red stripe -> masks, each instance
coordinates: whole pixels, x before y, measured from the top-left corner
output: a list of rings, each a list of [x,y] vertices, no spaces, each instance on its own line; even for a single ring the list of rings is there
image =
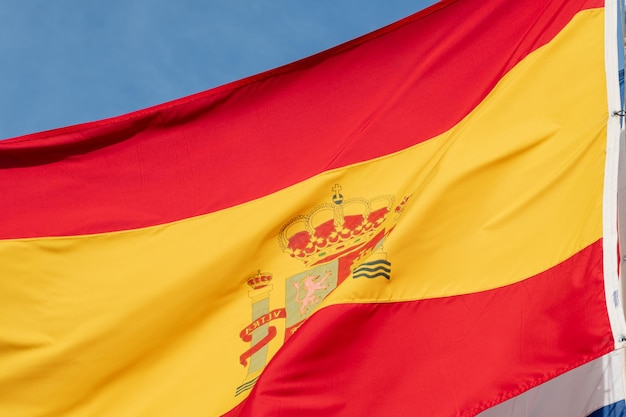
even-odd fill
[[[0,142],[0,212],[5,220],[0,231],[0,238],[97,233],[159,224],[223,209],[280,190],[326,170],[374,158],[417,144],[451,128],[480,102],[502,76],[529,53],[551,40],[580,9],[603,6],[601,0],[539,1],[496,0],[485,3],[459,0],[445,2],[365,37],[282,68],[177,101],[121,117]]]
[[[474,294],[406,303],[339,305],[323,309],[310,318],[283,347],[269,364],[246,401],[227,416],[281,417],[334,416],[350,417],[375,416],[379,417],[418,416],[470,416],[531,388],[555,376],[611,351],[613,344],[604,298],[600,240],[568,260],[546,272],[514,285]]]

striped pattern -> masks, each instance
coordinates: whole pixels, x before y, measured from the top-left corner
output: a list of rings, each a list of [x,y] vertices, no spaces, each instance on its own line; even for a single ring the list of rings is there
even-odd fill
[[[614,253],[604,229],[608,104],[605,70],[605,9],[599,0],[537,1],[494,0],[487,5],[471,0],[448,0],[366,36],[291,65],[138,113],[0,142],[0,364],[0,415],[21,416],[309,416],[500,415],[516,412],[519,403],[543,413],[539,399],[569,383],[589,407],[572,406],[571,416],[621,412],[623,395],[597,399],[594,385],[576,388],[589,375],[622,374],[607,310],[605,254]]]
[[[190,97],[125,116],[4,141],[0,149],[0,164],[3,168],[3,183],[13,188],[0,207],[10,222],[4,222],[0,237],[8,238],[86,234],[131,229],[166,223],[235,206],[275,192],[327,171],[390,154],[445,133],[475,109],[508,71],[534,51],[545,45],[582,9],[603,6],[603,1],[547,2],[496,1],[487,9],[478,7],[471,1],[444,1],[401,22],[301,62]],[[48,178],[46,193],[41,190],[41,177]],[[454,21],[455,31],[450,31],[449,23]]]
[[[236,388],[235,395],[237,396],[251,389],[255,384],[258,378],[259,377],[256,377]]]
[[[366,262],[362,263],[359,267],[354,270],[353,274],[353,278],[365,278],[372,279],[382,277],[388,280],[390,279],[391,267],[391,262],[384,260],[375,260],[377,261]]]
[[[624,399],[625,394],[623,377],[624,361],[622,352],[613,352],[565,373],[510,400],[504,402],[480,414],[479,417],[496,417],[500,416],[519,417],[533,416],[538,417],[569,416],[610,417],[625,416],[626,410]]]
[[[328,415],[351,416],[373,415],[406,416],[416,414],[444,416],[467,416],[474,415],[576,367],[613,351],[613,344],[603,303],[602,270],[600,260],[601,246],[596,244],[558,266],[520,283],[474,294],[401,303],[340,304],[323,309],[309,319],[275,356],[258,381],[253,392],[238,412],[228,415],[255,416],[292,415],[311,416]]]

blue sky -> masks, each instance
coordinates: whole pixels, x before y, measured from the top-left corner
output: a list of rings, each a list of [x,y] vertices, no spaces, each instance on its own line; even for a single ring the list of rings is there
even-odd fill
[[[0,139],[116,116],[198,92],[300,59],[376,29],[422,9],[436,1],[432,0],[267,0],[263,1],[217,0],[111,0],[99,2],[80,0],[3,0],[0,4],[0,58],[2,73],[0,80]]]

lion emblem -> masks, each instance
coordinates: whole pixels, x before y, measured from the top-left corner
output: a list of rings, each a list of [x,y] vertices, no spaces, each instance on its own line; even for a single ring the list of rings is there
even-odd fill
[[[316,293],[317,291],[328,290],[328,285],[324,282],[333,274],[329,271],[326,271],[323,277],[320,275],[307,275],[299,282],[294,282],[293,284],[297,292],[296,294],[295,301],[301,304],[299,311],[301,315],[305,315],[308,309],[322,300]]]

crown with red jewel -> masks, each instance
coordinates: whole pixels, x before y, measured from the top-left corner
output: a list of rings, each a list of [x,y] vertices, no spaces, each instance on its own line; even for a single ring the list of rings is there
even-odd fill
[[[358,198],[344,199],[339,185],[335,185],[333,189],[332,201],[317,206],[306,214],[298,216],[283,226],[279,234],[279,245],[284,252],[289,253],[291,257],[301,260],[308,266],[324,263],[363,247],[385,229],[385,223],[393,209],[394,196],[390,195],[378,196],[370,199]]]
[[[248,278],[247,284],[255,290],[260,289],[265,287],[269,284],[272,279],[272,274],[267,272],[261,272],[259,269],[258,273]]]

